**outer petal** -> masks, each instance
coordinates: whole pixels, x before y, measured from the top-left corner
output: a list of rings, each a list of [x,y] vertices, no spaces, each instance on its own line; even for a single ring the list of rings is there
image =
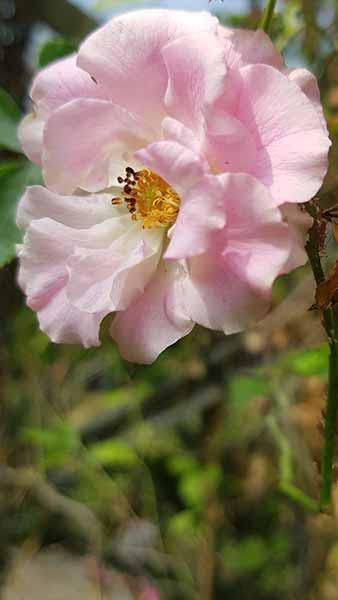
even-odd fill
[[[61,285],[65,285],[68,280],[68,273],[66,267],[66,261],[76,248],[93,248],[100,249],[108,246],[113,238],[119,236],[125,227],[124,219],[129,217],[121,217],[105,221],[88,229],[73,229],[46,217],[32,222],[26,233],[23,246],[20,251],[20,261],[19,282],[28,297],[28,303],[34,310],[38,310],[44,304],[49,301],[50,293]]]
[[[302,68],[296,69],[285,69],[284,71],[287,75],[290,80],[297,84],[310,101],[317,113],[320,119],[325,133],[328,134],[326,122],[324,117],[323,108],[321,103],[320,92],[317,81],[316,77],[312,73],[306,69]]]
[[[35,114],[34,113],[30,113],[23,118],[18,128],[18,138],[24,152],[29,159],[34,163],[40,165],[42,164],[42,149],[43,137],[44,121]]]
[[[114,216],[116,209],[112,207],[110,194],[103,194],[80,196],[61,196],[41,186],[29,186],[20,201],[17,211],[17,225],[22,228],[26,229],[33,220],[48,217],[54,220],[76,229],[81,229],[90,227]]]
[[[103,86],[97,86],[87,73],[76,66],[76,55],[58,61],[39,71],[33,82],[30,93],[32,99],[34,103],[34,112],[24,118],[19,127],[18,133],[19,139],[25,153],[31,161],[40,165],[42,160],[43,130],[46,119],[56,110],[64,104],[76,98],[104,98],[109,96]]]
[[[190,278],[185,282],[184,293],[186,301],[186,310],[192,320],[208,328],[223,331],[228,334],[240,331],[264,317],[269,307],[269,298],[251,288],[248,283],[239,277],[229,256],[229,260],[217,254],[213,255],[209,252],[201,256],[189,259]]]
[[[24,245],[20,247],[19,254],[20,261],[19,282],[27,296],[27,302],[30,307],[37,312],[41,329],[55,342],[76,343],[81,343],[86,347],[99,344],[98,336],[100,323],[105,315],[103,312],[91,315],[82,312],[71,306],[67,298],[65,288],[68,280],[68,276],[65,266],[65,257],[71,249],[71,243],[61,239],[58,235],[54,237],[50,235],[54,228],[53,220],[45,219],[34,222],[34,226],[30,226],[24,240]]]
[[[205,32],[216,32],[218,21],[207,12],[197,13],[178,11],[156,10],[146,10],[127,13],[114,18],[88,38],[79,49],[78,65],[89,73],[111,90],[114,102],[146,117],[157,123],[165,116],[163,101],[167,83],[167,74],[161,52],[165,45],[183,36]]]
[[[38,311],[38,318],[41,330],[55,343],[78,343],[87,348],[100,345],[99,336],[100,324],[106,313],[99,313],[93,314],[85,313],[72,306],[68,300],[65,288],[64,286],[53,296],[45,306]]]
[[[242,89],[237,116],[255,138],[258,149],[257,162],[252,174],[268,186],[274,199],[280,202],[305,202],[315,195],[321,185],[327,169],[327,155],[330,142],[323,130],[319,117],[309,101],[296,84],[290,81],[275,69],[264,65],[253,65],[240,70],[242,81]]]
[[[87,99],[78,99],[63,106],[50,117],[46,125],[44,137],[45,149],[43,157],[44,175],[47,186],[51,189],[63,194],[72,193],[78,186],[88,191],[98,191],[107,187],[115,182],[115,177],[124,172],[125,166],[131,163],[128,159],[136,149],[145,145],[153,137],[153,133],[139,118],[122,108],[107,101]]]
[[[100,86],[93,81],[87,72],[79,68],[76,64],[76,54],[61,60],[54,62],[38,72],[34,80],[30,91],[30,95],[37,108],[40,118],[47,119],[52,113],[63,105],[72,100],[80,98],[99,98],[104,99],[109,97],[108,91],[101,85]]]
[[[202,132],[203,122],[203,112],[222,94],[226,72],[223,46],[213,34],[201,34],[181,38],[163,47],[162,53],[168,72],[168,85],[165,96],[165,106],[170,115],[195,131]]]
[[[117,341],[122,356],[129,361],[141,363],[152,363],[162,351],[190,332],[194,325],[185,312],[182,291],[182,283],[186,275],[182,267],[176,263],[167,265],[163,263],[156,275],[148,285],[145,291],[138,299],[133,302],[127,310],[118,313],[112,325],[111,330],[112,337]]]
[[[226,63],[230,68],[235,69],[251,64],[265,64],[280,69],[284,66],[283,60],[281,56],[275,48],[268,35],[262,30],[251,31],[247,30],[226,28],[219,26],[219,35],[224,45]]]

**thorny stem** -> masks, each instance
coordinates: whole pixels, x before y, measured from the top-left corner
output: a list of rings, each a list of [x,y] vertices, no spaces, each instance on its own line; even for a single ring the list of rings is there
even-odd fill
[[[272,19],[276,3],[276,0],[267,0],[262,17],[260,25],[260,28],[264,30],[267,34],[269,32]]]
[[[324,512],[330,509],[332,497],[333,465],[333,459],[335,448],[335,439],[338,405],[338,342],[333,309],[330,307],[323,311],[323,324],[328,337],[329,354],[328,390],[326,408],[324,419],[324,446],[322,460],[322,479],[319,504],[319,509]],[[321,264],[320,251],[320,228],[322,225],[318,209],[314,203],[308,203],[304,206],[307,211],[314,219],[313,225],[310,229],[306,249],[317,286],[325,280],[325,275]]]

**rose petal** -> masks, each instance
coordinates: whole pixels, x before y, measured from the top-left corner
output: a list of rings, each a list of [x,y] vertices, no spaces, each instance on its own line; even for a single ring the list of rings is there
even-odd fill
[[[225,28],[220,25],[218,31],[220,37],[224,44],[226,62],[229,67],[236,69],[249,64],[264,64],[272,66],[280,70],[284,65],[282,57],[277,51],[268,35],[262,30],[251,31],[247,30]]]
[[[70,102],[59,109],[51,116],[46,124],[44,138],[45,149],[43,157],[44,175],[47,186],[54,191],[64,194],[72,193],[78,186],[87,191],[99,191],[115,183],[116,177],[124,172],[125,167],[132,162],[132,155],[136,149],[141,147],[148,143],[153,136],[153,132],[137,117],[124,109],[107,101],[86,99],[81,99]]]
[[[214,176],[205,176],[198,184],[188,191],[182,198],[182,202],[176,223],[172,230],[170,242],[164,256],[168,259],[177,259],[186,258],[190,256],[195,256],[204,252],[213,244],[215,233],[224,228],[226,220],[224,193],[224,187],[218,178]]]
[[[217,20],[206,12],[196,13],[156,9],[154,10],[134,11],[114,18],[104,26],[87,38],[80,48],[78,58],[78,65],[89,73],[111,90],[114,102],[159,124],[165,114],[163,101],[167,83],[167,73],[161,52],[163,47],[172,41],[186,35],[203,32],[216,32]]]
[[[321,121],[324,132],[328,134],[326,122],[324,117],[323,108],[321,103],[320,92],[317,81],[316,77],[312,73],[306,69],[302,68],[296,69],[284,69],[284,73],[288,76],[289,79],[298,85],[298,86],[308,98],[315,109]]]
[[[95,250],[79,248],[67,261],[67,265],[70,275],[67,291],[69,299],[78,308],[92,313],[104,310],[111,312],[127,308],[137,295],[143,292],[148,282],[155,270],[159,259],[164,232],[160,229],[144,230],[141,225],[131,222],[131,226],[111,244],[108,248]]]
[[[87,348],[100,345],[99,336],[100,324],[106,313],[89,314],[79,310],[70,304],[67,298],[65,287],[62,287],[59,291],[54,294],[46,305],[38,311],[38,318],[41,330],[48,335],[52,342],[59,343],[68,343],[72,344],[77,343]]]
[[[43,139],[44,121],[33,113],[31,113],[24,117],[18,128],[18,137],[21,147],[28,158],[34,163],[41,166],[42,162],[42,147]]]
[[[204,111],[220,96],[223,90],[226,71],[226,65],[224,59],[224,51],[222,45],[214,35],[201,33],[193,36],[181,38],[163,47],[162,53],[168,72],[168,85],[165,96],[165,106],[170,115],[195,131],[202,133]]]
[[[17,214],[17,225],[22,228],[26,229],[33,220],[48,217],[54,220],[76,229],[83,229],[104,221],[121,212],[111,205],[112,196],[109,194],[101,194],[81,196],[61,196],[41,186],[30,186],[26,190],[18,205]]]
[[[172,141],[155,142],[136,152],[135,155],[138,161],[162,177],[168,183],[172,186],[179,195],[185,192],[195,185],[208,170],[208,166],[202,155],[196,153],[176,142]]]
[[[296,85],[275,69],[264,65],[255,65],[241,68],[242,88],[237,117],[248,129],[256,141],[258,150],[256,166],[251,173],[268,186],[273,197],[281,204],[285,202],[305,202],[314,196],[320,187],[327,169],[327,155],[330,142],[323,130],[321,122],[311,103]]]
[[[118,344],[120,353],[127,360],[140,363],[152,363],[162,351],[190,332],[194,325],[185,313],[184,300],[182,294],[182,281],[186,275],[181,267],[176,262],[168,265],[162,265],[145,290],[130,306],[127,310],[119,312],[112,323],[111,334]]]

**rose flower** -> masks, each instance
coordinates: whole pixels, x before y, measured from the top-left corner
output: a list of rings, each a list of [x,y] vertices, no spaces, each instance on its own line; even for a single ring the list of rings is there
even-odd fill
[[[146,9],[116,17],[86,39],[76,55],[59,61],[38,72],[31,88],[33,112],[24,118],[18,133],[26,155],[42,167],[46,187],[36,186],[28,188],[20,203],[17,220],[26,233],[18,251],[20,260],[19,279],[30,307],[37,312],[41,329],[55,342],[80,343],[87,347],[99,344],[99,326],[106,314],[115,313],[110,332],[125,359],[143,363],[152,362],[162,350],[190,332],[195,323],[230,334],[242,330],[264,316],[270,307],[272,285],[276,277],[306,262],[303,246],[304,229],[295,203],[306,202],[316,194],[326,173],[329,142],[315,77],[304,69],[287,69],[265,32],[224,29],[211,14]]]

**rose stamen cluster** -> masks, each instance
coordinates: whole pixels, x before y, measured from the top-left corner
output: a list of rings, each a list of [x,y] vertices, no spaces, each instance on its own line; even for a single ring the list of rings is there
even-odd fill
[[[277,277],[305,263],[304,237],[310,221],[296,206],[313,198],[321,186],[326,172],[330,142],[315,77],[305,69],[289,69],[265,32],[224,28],[211,13],[153,9],[131,12],[115,17],[84,40],[76,54],[56,62],[37,73],[30,92],[34,109],[20,124],[19,137],[26,155],[42,168],[45,186],[28,187],[18,207],[17,224],[26,232],[18,251],[20,265],[18,278],[30,307],[36,311],[41,329],[55,342],[80,343],[87,347],[99,345],[101,321],[111,314],[110,332],[124,358],[140,363],[151,363],[163,350],[190,332],[196,324],[229,334],[241,331],[264,317],[271,306],[272,286]]]
[[[117,180],[120,184],[124,183],[123,192],[123,198],[130,213],[133,221],[140,220],[144,228],[159,227],[167,227],[175,222],[179,210],[180,202],[180,198],[170,185],[159,176],[148,169],[143,169],[136,172],[133,168],[128,166],[126,169],[126,177],[118,176]],[[121,204],[121,198],[118,196],[112,199],[112,204],[117,205]]]

